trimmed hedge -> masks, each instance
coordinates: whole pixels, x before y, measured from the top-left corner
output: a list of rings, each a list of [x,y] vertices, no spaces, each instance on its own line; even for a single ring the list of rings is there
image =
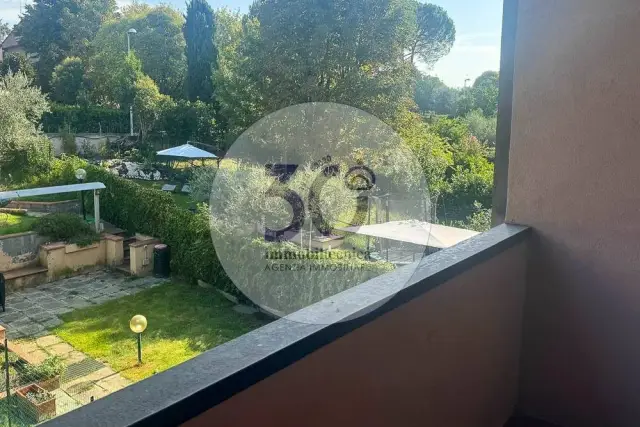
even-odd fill
[[[159,190],[142,186],[134,182],[118,177],[99,167],[90,165],[86,168],[89,181],[98,181],[105,184],[106,189],[101,191],[101,216],[106,220],[122,228],[159,238],[171,247],[172,258],[171,262],[172,272],[193,280],[199,279],[217,286],[227,291],[238,293],[236,289],[226,275],[215,253],[209,230],[208,215],[204,212],[194,214],[176,205],[171,196]]]
[[[44,132],[49,133],[56,133],[66,131],[73,133],[125,133],[129,132],[129,117],[128,112],[123,110],[92,106],[87,107],[52,104],[51,111],[43,115],[42,122]]]

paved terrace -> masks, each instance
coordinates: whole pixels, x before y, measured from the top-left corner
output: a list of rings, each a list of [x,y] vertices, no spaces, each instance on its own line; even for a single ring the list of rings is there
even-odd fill
[[[11,340],[26,337],[41,337],[49,334],[49,330],[63,323],[59,316],[81,308],[100,304],[148,289],[163,283],[167,280],[150,277],[133,280],[123,274],[106,270],[101,270],[94,272],[65,279],[16,292],[6,296],[6,312],[0,312],[0,322],[7,330],[7,337]]]

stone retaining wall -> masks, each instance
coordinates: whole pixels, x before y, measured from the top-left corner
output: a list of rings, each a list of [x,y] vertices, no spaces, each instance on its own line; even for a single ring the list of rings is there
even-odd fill
[[[40,245],[44,243],[45,239],[33,232],[15,234],[0,236],[0,272],[4,272],[30,266],[38,263],[39,249]]]

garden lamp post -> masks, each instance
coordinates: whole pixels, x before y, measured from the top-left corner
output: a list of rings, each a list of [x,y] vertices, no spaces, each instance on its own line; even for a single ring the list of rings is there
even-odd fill
[[[131,45],[130,41],[131,35],[137,34],[137,31],[132,28],[127,31],[127,45],[128,49],[127,51],[128,55],[130,55],[131,49]],[[130,109],[130,136],[134,136],[133,123],[133,107],[131,104]]]
[[[86,179],[87,174],[86,170],[82,169],[78,169],[77,171],[76,169],[75,175],[79,183],[83,183]],[[86,215],[84,199],[83,191],[81,189],[80,193],[81,205],[83,218],[86,222]]]
[[[130,328],[133,332],[137,334],[138,358],[138,363],[141,364],[142,360],[141,337],[147,326],[147,319],[142,315],[135,315],[130,321]]]

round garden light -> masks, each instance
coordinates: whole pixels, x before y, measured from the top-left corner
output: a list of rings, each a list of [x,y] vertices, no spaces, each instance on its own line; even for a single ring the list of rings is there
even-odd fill
[[[141,336],[147,327],[147,319],[142,315],[135,315],[130,321],[129,327],[133,332],[137,334],[138,352],[138,363],[142,363],[141,340]]]
[[[83,182],[86,178],[87,174],[86,170],[79,168],[81,169],[76,170],[75,175],[78,180],[78,181]]]
[[[86,180],[87,174],[86,170],[80,168],[76,170],[75,175],[79,183],[83,183]],[[83,191],[80,191],[81,206],[83,219],[86,221],[86,215]]]

